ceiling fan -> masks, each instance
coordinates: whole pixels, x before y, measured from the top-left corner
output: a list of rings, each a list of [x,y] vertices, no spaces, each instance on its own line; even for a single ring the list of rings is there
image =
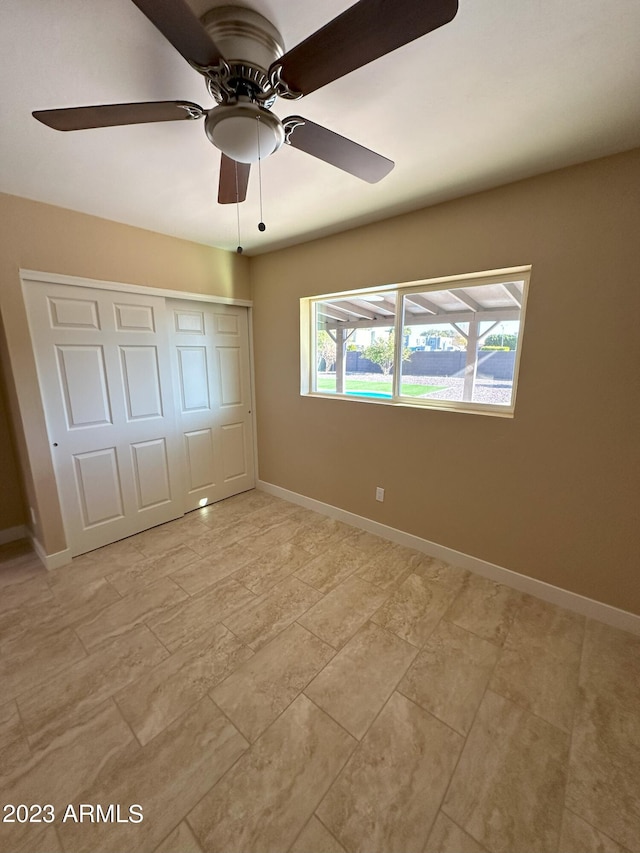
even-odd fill
[[[269,21],[249,7],[217,6],[198,19],[184,0],[132,0],[139,9],[205,80],[210,94],[218,104],[207,110],[190,101],[167,101],[115,104],[35,111],[32,116],[53,129],[64,131],[131,124],[204,118],[205,131],[210,141],[222,152],[218,200],[222,204],[245,200],[251,164],[272,155],[284,142],[372,184],[391,172],[394,162],[297,114],[281,120],[271,110],[277,96],[294,101],[451,21],[457,13],[458,0],[361,0],[286,53],[281,35]]]

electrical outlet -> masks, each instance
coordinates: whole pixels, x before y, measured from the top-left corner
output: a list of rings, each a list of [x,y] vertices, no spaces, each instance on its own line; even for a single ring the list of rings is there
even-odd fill
[[[384,488],[380,487],[376,487],[376,501],[383,502],[384,500],[384,496],[385,492]]]

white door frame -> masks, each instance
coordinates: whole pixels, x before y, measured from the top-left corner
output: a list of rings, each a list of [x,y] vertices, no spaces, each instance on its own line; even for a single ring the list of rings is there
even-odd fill
[[[25,289],[26,283],[57,284],[105,290],[131,294],[138,293],[168,299],[175,299],[242,306],[247,308],[248,314],[250,375],[253,431],[253,459],[257,482],[258,476],[258,466],[256,420],[256,410],[253,336],[253,304],[251,300],[245,300],[209,294],[139,285],[45,272],[21,268],[19,271],[23,304],[26,312],[27,308]],[[53,555],[47,555],[37,538],[32,537],[32,541],[37,554],[47,568],[52,569],[70,562],[72,558],[70,547]],[[54,460],[48,447],[52,468]]]

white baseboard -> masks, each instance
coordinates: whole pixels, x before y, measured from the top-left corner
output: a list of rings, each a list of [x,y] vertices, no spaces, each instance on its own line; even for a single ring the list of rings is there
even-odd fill
[[[5,544],[25,538],[29,538],[29,533],[27,527],[24,525],[17,526],[0,530],[0,545]]]
[[[502,567],[372,520],[269,483],[259,480],[257,486],[259,490],[304,507],[423,553],[533,596],[620,629],[640,635],[640,616]]]
[[[31,532],[29,536],[33,548],[36,554],[47,570],[52,570],[58,568],[71,562],[72,558],[71,550],[67,549],[50,555],[46,554],[43,547],[37,538]]]

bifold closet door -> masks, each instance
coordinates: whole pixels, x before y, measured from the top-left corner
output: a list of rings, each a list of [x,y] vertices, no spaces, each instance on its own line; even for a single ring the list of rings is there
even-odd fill
[[[165,299],[115,291],[27,281],[24,290],[68,546],[74,556],[183,515],[184,492],[182,450],[176,424],[168,335],[169,321]]]
[[[253,488],[255,483],[248,318],[248,310],[240,306],[167,299],[167,307],[171,316],[171,337],[178,422],[185,455],[185,512]]]

